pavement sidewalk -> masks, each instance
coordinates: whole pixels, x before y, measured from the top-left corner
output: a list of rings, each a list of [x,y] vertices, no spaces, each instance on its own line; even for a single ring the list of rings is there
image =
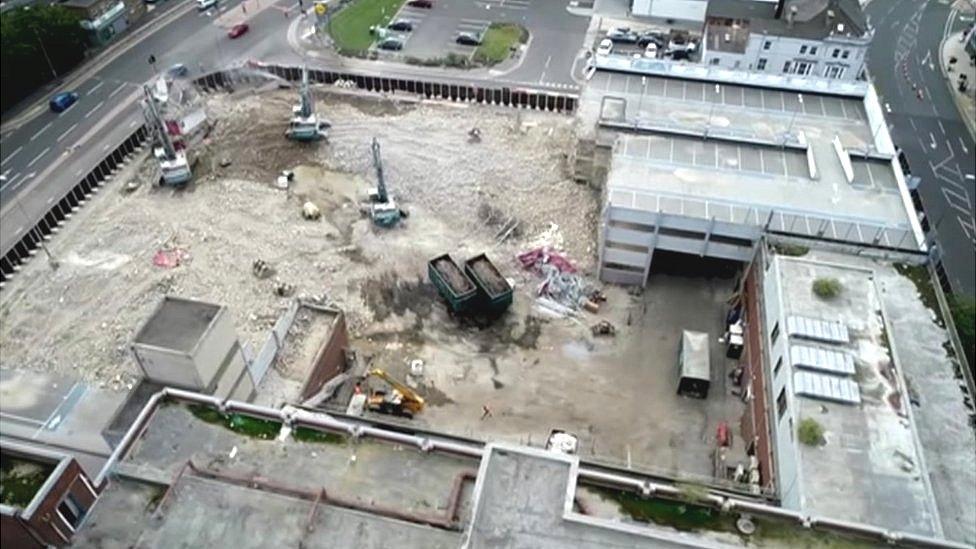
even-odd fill
[[[976,66],[964,49],[964,32],[958,32],[947,37],[941,45],[941,62],[951,94],[970,133],[976,138]],[[959,83],[964,75],[969,88],[964,92],[959,91]]]

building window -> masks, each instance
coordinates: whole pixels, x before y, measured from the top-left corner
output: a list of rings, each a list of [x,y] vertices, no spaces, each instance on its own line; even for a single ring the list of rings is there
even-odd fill
[[[844,50],[841,56],[842,59],[848,59],[850,55],[850,50]]]
[[[809,50],[809,54],[812,55],[816,55],[818,50],[818,47],[816,46],[811,46]]]
[[[778,359],[776,364],[774,368],[773,375],[774,379],[777,376],[782,367],[783,361],[783,359],[781,355]]]
[[[710,60],[710,64],[714,66],[719,64],[720,60],[719,58],[715,57]]]
[[[737,59],[734,63],[734,69],[739,69],[740,67],[741,62],[738,60]]]
[[[806,45],[802,45],[799,50],[799,52],[801,55],[806,53],[807,51],[807,47]]]
[[[78,502],[71,493],[68,493],[58,506],[57,510],[59,513],[73,529],[76,529],[85,515],[86,511]]]
[[[787,409],[786,387],[783,387],[780,392],[777,398],[777,408],[778,418],[782,419]]]
[[[768,40],[764,42],[763,47],[764,50],[769,50],[771,47],[772,42]]]
[[[778,338],[779,332],[779,325],[778,320],[774,325],[770,335],[771,345],[775,344]]]
[[[837,79],[842,78],[845,72],[845,67],[836,65],[830,65],[826,67],[824,72],[824,76],[831,79]]]
[[[767,59],[763,58],[759,58],[757,64],[757,70],[762,71],[764,71],[766,67],[767,61]]]
[[[839,48],[835,48],[832,53],[832,57],[834,58],[838,58],[840,53],[840,49]]]
[[[783,69],[783,73],[787,73],[789,72],[791,67],[791,63],[790,61],[786,61],[784,64]]]

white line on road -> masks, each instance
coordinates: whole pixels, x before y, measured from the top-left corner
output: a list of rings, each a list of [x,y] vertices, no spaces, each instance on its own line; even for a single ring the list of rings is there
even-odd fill
[[[946,134],[946,132],[943,124],[940,119],[938,122],[939,127],[943,134]]]
[[[105,103],[104,102],[103,100],[102,102],[100,102],[87,113],[85,114],[84,118],[88,118]]]
[[[35,163],[50,150],[50,147],[47,147],[26,165],[29,168]]]
[[[78,126],[78,123],[76,123],[71,126],[65,131],[57,138],[56,142],[60,142],[62,140],[74,129]]]
[[[915,131],[919,130],[918,129],[915,123],[914,118],[910,118],[910,123]]]
[[[111,147],[111,143],[107,143],[103,148],[103,151],[107,151]]]
[[[959,142],[965,154],[969,154],[969,150],[964,141],[962,137],[959,137]]]
[[[51,204],[53,202],[54,198],[54,196],[51,196],[47,199],[46,204]]]
[[[936,141],[935,140],[934,135],[931,131],[930,133],[930,137],[931,141],[930,146],[932,149],[936,149],[937,147]]]
[[[20,146],[12,153],[0,162],[0,166],[7,163],[10,159],[21,151],[23,147],[21,146]]]
[[[122,83],[114,90],[110,93],[108,97],[111,98],[113,97],[123,89],[125,88],[127,84],[126,83]]]
[[[30,138],[30,141],[33,141],[45,131],[50,128],[51,124],[52,125],[53,121],[52,121],[47,124]]]
[[[10,177],[4,185],[0,186],[0,190],[2,190],[13,183],[16,180],[21,176],[21,172],[18,172],[18,173]]]
[[[104,85],[105,81],[99,81],[99,83],[97,84],[87,92],[86,91],[86,95],[89,95],[93,93],[97,90]]]

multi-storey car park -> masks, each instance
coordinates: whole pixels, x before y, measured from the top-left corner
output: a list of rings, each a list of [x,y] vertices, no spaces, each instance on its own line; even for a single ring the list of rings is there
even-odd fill
[[[3,357],[0,433],[6,439],[60,447],[82,464],[100,497],[56,516],[62,536],[80,546],[251,545],[488,547],[777,546],[813,544],[962,546],[973,541],[973,445],[965,387],[952,374],[959,367],[924,268],[925,240],[873,90],[865,84],[759,75],[658,61],[609,59],[596,67],[574,111],[550,114],[475,103],[520,102],[522,92],[478,93],[461,86],[441,88],[454,102],[432,100],[433,89],[374,79],[385,98],[339,86],[316,90],[319,108],[333,123],[328,144],[300,146],[282,137],[295,97],[258,71],[204,101],[216,128],[198,150],[193,186],[181,192],[153,187],[151,161],[138,160],[125,168],[46,244],[57,269],[39,260],[23,264],[0,293]],[[425,276],[426,261],[448,252],[461,259],[487,253],[516,290],[511,308],[492,323],[455,318]],[[560,251],[589,284],[603,283],[600,309],[562,311],[537,300],[541,279],[514,258],[544,245]],[[371,367],[408,380],[418,359],[425,365],[414,385],[427,407],[410,420],[352,407]],[[374,179],[368,143],[382,141],[387,183],[409,215],[395,230],[375,227],[359,210]],[[707,333],[710,391],[703,401],[677,395],[678,353],[684,330]],[[220,315],[192,323],[153,319],[168,295]],[[553,429],[576,435],[577,453],[568,456],[543,448]],[[5,520],[23,521],[33,496],[24,505],[3,507]],[[590,327],[600,319],[614,326],[616,337],[599,337]],[[294,170],[287,191],[274,186],[281,170]],[[303,219],[306,202],[317,206],[321,219]],[[729,352],[733,334],[741,337],[741,355]]]

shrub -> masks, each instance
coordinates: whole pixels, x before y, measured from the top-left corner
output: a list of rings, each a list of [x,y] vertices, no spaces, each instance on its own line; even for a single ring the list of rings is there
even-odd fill
[[[841,283],[836,278],[817,278],[813,284],[813,292],[819,297],[826,299],[831,299],[839,295],[842,289]]]
[[[801,443],[811,446],[818,446],[825,443],[823,427],[815,420],[811,418],[805,418],[799,422],[798,431],[798,437]]]

